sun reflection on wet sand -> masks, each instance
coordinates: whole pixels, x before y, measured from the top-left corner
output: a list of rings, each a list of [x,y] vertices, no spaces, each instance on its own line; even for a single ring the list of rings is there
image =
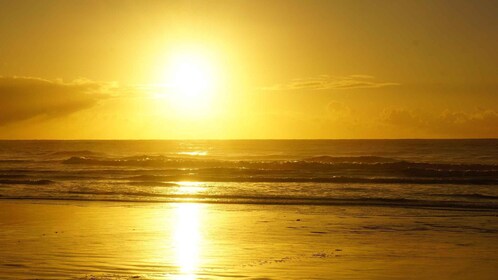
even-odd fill
[[[408,274],[413,279],[495,279],[498,245],[495,241],[498,222],[493,212],[469,215],[447,210],[361,207],[315,207],[305,206],[202,204],[191,203],[151,204],[146,205],[84,202],[62,204],[58,202],[6,201],[0,202],[0,219],[3,223],[0,233],[0,260],[4,261],[0,273],[0,279],[12,280],[23,279],[160,279],[177,280],[241,278],[262,279],[371,279],[374,272],[377,278],[405,279]]]
[[[173,227],[173,247],[175,255],[175,260],[179,274],[174,277],[174,279],[185,280],[197,279],[197,273],[199,266],[202,241],[201,228],[201,223],[202,205],[194,203],[181,203],[176,205],[175,212],[175,221]]]

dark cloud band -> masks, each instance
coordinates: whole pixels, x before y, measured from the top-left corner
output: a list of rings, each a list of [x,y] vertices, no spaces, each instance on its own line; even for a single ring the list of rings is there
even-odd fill
[[[64,116],[93,106],[100,100],[107,97],[108,84],[84,80],[76,80],[72,82],[66,83],[60,80],[54,81],[31,77],[0,77],[0,125],[4,125],[13,122],[25,120],[39,116],[48,117],[55,117]]]

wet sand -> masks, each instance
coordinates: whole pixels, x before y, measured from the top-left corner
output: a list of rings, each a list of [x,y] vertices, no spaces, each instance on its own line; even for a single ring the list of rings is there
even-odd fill
[[[1,200],[0,205],[0,279],[217,279],[222,278],[257,279],[495,279],[498,272],[498,213],[486,211],[457,211],[375,207],[245,205],[127,203],[99,202],[59,202],[24,200]]]

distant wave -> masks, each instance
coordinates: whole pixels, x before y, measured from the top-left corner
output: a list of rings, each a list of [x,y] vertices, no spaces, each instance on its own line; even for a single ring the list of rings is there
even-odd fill
[[[29,162],[32,160],[28,160],[22,159],[24,160],[18,159],[0,159],[0,163],[22,163]]]
[[[136,182],[128,182],[127,184],[131,185],[140,186],[151,186],[158,187],[156,186],[167,187],[178,187],[179,185],[175,183],[164,182],[152,181],[140,181]]]
[[[177,157],[153,156],[140,156],[116,158],[80,157],[73,156],[63,161],[64,164],[94,165],[109,166],[144,166],[185,167],[198,168],[202,167],[221,168],[228,168],[232,167],[245,168],[276,169],[319,169],[356,168],[365,168],[375,170],[404,170],[408,169],[419,170],[425,170],[474,171],[481,171],[485,172],[489,171],[498,172],[498,165],[486,164],[452,164],[413,162],[398,160],[389,158],[369,156],[349,157],[330,157],[326,156],[303,159],[304,160],[251,160],[222,160],[185,158]]]
[[[461,201],[434,201],[410,199],[368,198],[357,198],[349,199],[318,197],[265,196],[237,195],[203,195],[181,194],[156,194],[141,192],[95,192],[73,191],[67,193],[67,197],[39,196],[4,196],[0,195],[0,199],[22,199],[39,200],[100,201],[123,202],[161,203],[180,202],[192,202],[216,204],[253,204],[276,205],[291,205],[356,206],[395,207],[422,208],[480,210],[490,210],[494,211],[498,210],[498,205],[493,203],[477,203]]]
[[[419,207],[480,209],[498,209],[498,140],[406,141],[328,141],[263,141],[156,141],[54,141],[0,142],[0,199],[42,199],[153,202],[186,202],[321,205],[348,205],[394,207]],[[191,156],[190,151],[206,151],[195,156]]]
[[[131,167],[150,168],[162,168],[169,169],[161,181],[175,181],[184,177],[195,180],[219,182],[316,182],[359,183],[387,183],[410,184],[498,184],[498,165],[487,164],[446,164],[402,161],[391,158],[372,156],[344,157],[336,157],[324,156],[308,158],[301,160],[251,160],[239,161],[204,159],[181,158],[160,156],[145,156],[140,156],[117,158],[100,158],[72,157],[62,162],[70,165],[93,166]],[[183,174],[177,170],[189,170]]]
[[[187,181],[214,182],[271,182],[322,183],[360,183],[405,184],[465,184],[488,185],[498,184],[498,179],[490,178],[491,179],[481,178],[373,178],[351,177],[338,176],[330,177],[259,177],[254,176],[246,177],[226,177],[186,175],[171,176],[149,175],[141,175],[139,176],[126,178],[133,181],[134,180],[158,182]]]
[[[439,184],[498,185],[498,165],[490,164],[433,163],[404,161],[386,157],[368,156],[346,157],[336,157],[324,156],[307,158],[300,160],[226,160],[185,157],[171,157],[152,155],[142,155],[116,158],[99,156],[88,157],[74,156],[58,161],[43,161],[28,165],[16,164],[0,170],[0,179],[46,180],[102,180],[111,179],[149,182],[153,181],[162,183],[176,181],[239,182],[296,182],[329,183],[406,184]],[[67,153],[95,153],[88,151],[66,152]]]
[[[304,161],[312,162],[335,163],[380,163],[393,162],[397,162],[400,161],[392,158],[391,158],[375,156],[366,156],[344,157],[321,156],[320,156],[316,156],[318,157],[313,157],[304,159]]]
[[[86,150],[80,150],[78,151],[59,151],[50,153],[49,156],[54,157],[92,157],[101,156],[104,154]]]
[[[8,180],[0,179],[0,184],[13,185],[46,185],[54,183],[53,181],[49,180]]]
[[[498,196],[491,195],[487,195],[475,193],[470,193],[472,194],[430,194],[428,195],[435,196],[454,197],[470,198],[475,199],[483,199],[494,200],[498,200]]]
[[[24,174],[0,174],[0,179],[14,179],[25,178],[28,176]]]

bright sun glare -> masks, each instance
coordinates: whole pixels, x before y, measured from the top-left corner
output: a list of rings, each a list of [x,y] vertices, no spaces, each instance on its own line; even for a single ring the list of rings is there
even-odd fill
[[[171,76],[172,87],[180,93],[192,97],[196,97],[212,89],[213,85],[212,69],[207,61],[201,57],[192,54],[188,55],[183,54],[175,58],[172,67],[173,72]]]
[[[185,52],[176,54],[171,58],[167,74],[167,84],[172,92],[173,102],[174,106],[185,114],[194,115],[205,114],[208,110],[217,86],[217,75],[213,62],[209,60],[207,56],[202,55],[201,53],[189,52]]]

